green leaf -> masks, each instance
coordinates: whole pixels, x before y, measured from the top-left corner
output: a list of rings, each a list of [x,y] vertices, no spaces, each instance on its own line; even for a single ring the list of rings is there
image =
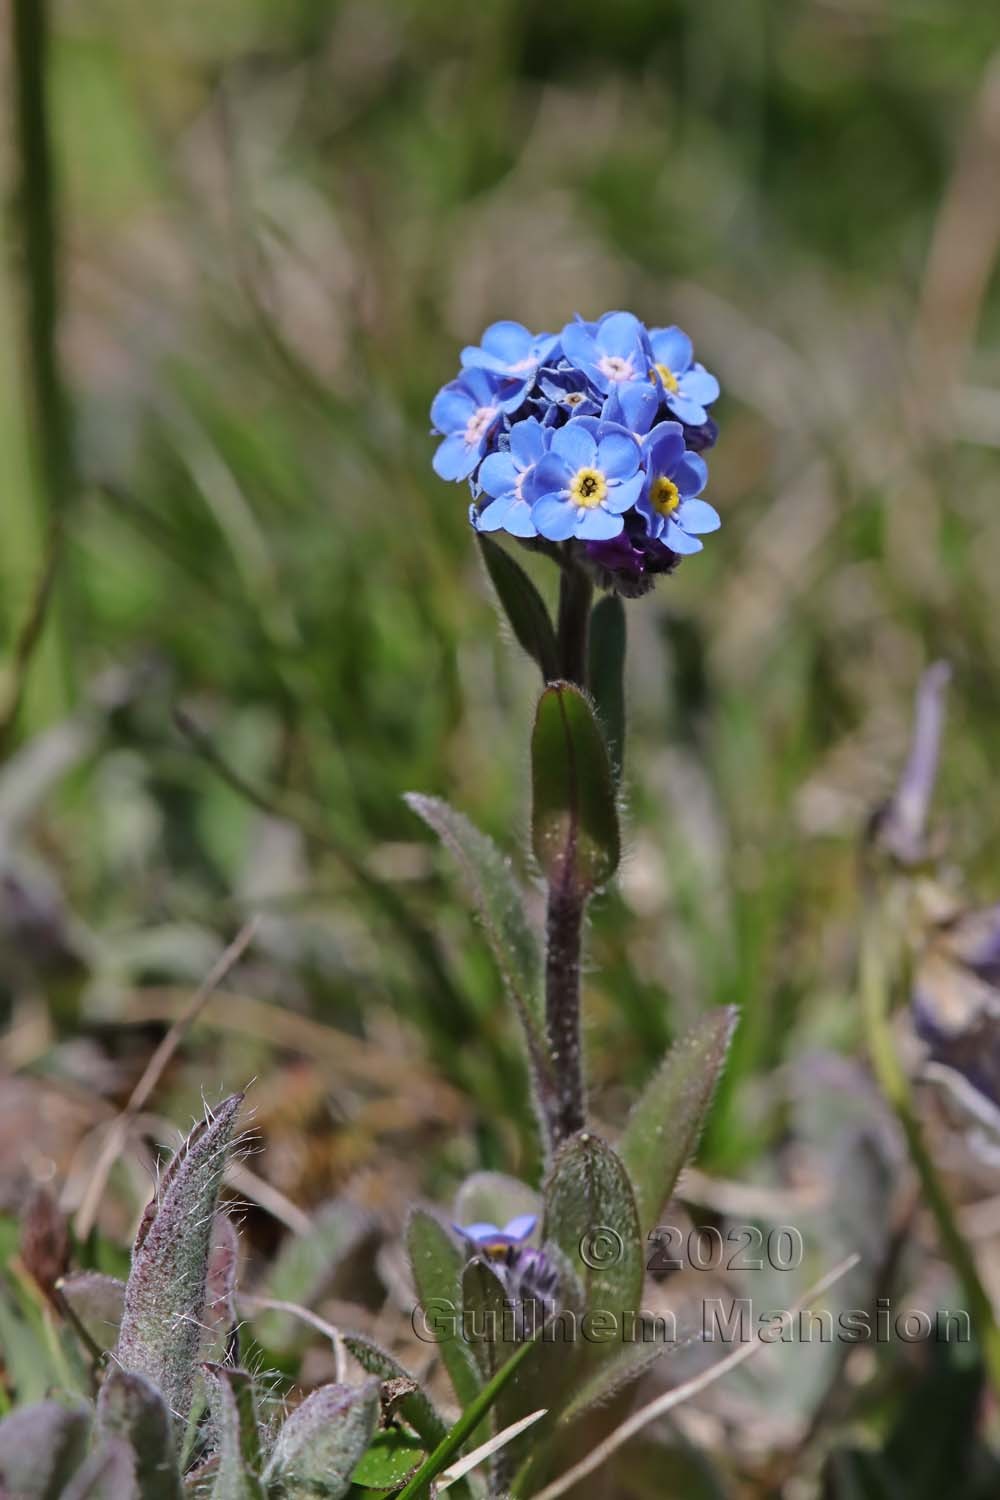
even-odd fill
[[[146,1376],[176,1416],[179,1441],[191,1410],[206,1299],[206,1283],[216,1204],[242,1094],[231,1096],[192,1131],[162,1176],[156,1196],[144,1214],[135,1242],[116,1356],[121,1368]]]
[[[539,701],[532,740],[532,837],[535,856],[551,884],[566,884],[585,896],[602,885],[616,872],[620,857],[620,837],[613,779],[605,738],[586,695],[569,683],[555,683],[544,691]]]
[[[294,1500],[307,1500],[307,1496],[325,1500],[339,1500],[350,1488],[352,1473],[370,1443],[378,1422],[380,1381],[374,1377],[359,1387],[336,1384],[320,1387],[292,1412],[280,1429],[263,1479],[269,1492]]]
[[[508,1295],[504,1286],[485,1260],[477,1257],[465,1266],[462,1278],[462,1307],[465,1318],[466,1337],[485,1381],[489,1380],[509,1357],[517,1343],[514,1333],[512,1316],[507,1312]]]
[[[115,1367],[110,1371],[101,1388],[97,1405],[98,1427],[105,1438],[127,1441],[135,1455],[137,1485],[143,1500],[179,1500],[181,1493],[180,1477],[175,1456],[174,1432],[170,1413],[159,1393],[145,1376]]]
[[[647,1342],[628,1343],[612,1350],[574,1390],[572,1397],[560,1415],[560,1425],[568,1425],[596,1407],[606,1405],[631,1383],[639,1378],[672,1347],[660,1339]]]
[[[62,1277],[57,1288],[62,1294],[72,1313],[97,1347],[104,1352],[114,1348],[118,1338],[124,1305],[125,1283],[117,1278],[95,1271],[83,1271]]]
[[[593,1132],[583,1131],[568,1140],[557,1156],[544,1188],[545,1210],[544,1238],[553,1240],[567,1258],[583,1286],[588,1324],[584,1334],[584,1358],[588,1366],[605,1358],[630,1333],[630,1319],[638,1314],[644,1275],[643,1247],[634,1195],[624,1165],[613,1149]]]
[[[559,674],[559,657],[555,633],[547,606],[531,579],[507,550],[480,533],[478,542],[493,587],[516,640],[540,668],[544,682],[553,681]]]
[[[588,654],[588,682],[600,722],[604,729],[615,780],[620,780],[623,767],[626,729],[624,679],[627,637],[625,608],[621,596],[607,593],[595,606],[590,617]]]
[[[423,1313],[423,1323],[418,1336],[436,1344],[459,1401],[464,1407],[478,1395],[482,1384],[474,1358],[461,1332],[461,1281],[465,1258],[454,1238],[439,1220],[425,1210],[416,1209],[411,1215],[405,1232],[412,1273]]]
[[[515,1375],[522,1362],[534,1347],[534,1343],[526,1343],[518,1349],[507,1363],[503,1365],[464,1411],[445,1439],[435,1450],[398,1495],[397,1500],[419,1500],[429,1494],[432,1481],[441,1474],[469,1437],[488,1414],[511,1378]]]
[[[417,1388],[400,1399],[397,1409],[428,1446],[434,1447],[447,1433],[447,1426],[428,1396],[418,1384]],[[383,1381],[414,1379],[407,1370],[386,1351],[373,1341],[360,1334],[347,1333],[343,1335],[343,1343],[350,1353],[369,1374],[376,1375]]]
[[[209,1407],[217,1438],[218,1464],[209,1500],[263,1500],[264,1491],[259,1478],[261,1467],[260,1437],[255,1407],[252,1378],[247,1372],[212,1364],[203,1364],[209,1395]]]
[[[426,1458],[426,1452],[419,1440],[399,1429],[391,1428],[375,1434],[369,1447],[352,1474],[352,1483],[371,1489],[392,1489],[406,1481]]]
[[[538,937],[526,914],[523,894],[508,860],[491,840],[443,800],[410,792],[405,799],[413,811],[434,831],[458,863],[465,886],[478,911],[508,995],[515,1008],[523,1030],[536,1088],[541,1099],[552,1097],[551,1066],[544,1035],[544,1009],[542,997],[542,959]]]
[[[55,1401],[47,1401],[17,1410],[0,1423],[0,1495],[14,1497],[18,1500],[61,1500],[65,1487],[83,1459],[90,1425],[89,1415],[84,1409],[67,1407]]]
[[[739,1012],[733,1007],[722,1007],[710,1012],[673,1046],[635,1105],[618,1147],[632,1181],[643,1235],[649,1234],[673,1192],[679,1175],[694,1151],[724,1064]]]

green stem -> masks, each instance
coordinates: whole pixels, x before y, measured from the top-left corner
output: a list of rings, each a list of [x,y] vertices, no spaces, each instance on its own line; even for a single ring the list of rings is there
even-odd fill
[[[547,899],[545,981],[547,1037],[556,1091],[556,1113],[552,1123],[555,1147],[585,1126],[585,1089],[581,1031],[581,962],[586,899],[566,873],[557,872],[550,878]],[[561,569],[557,632],[560,672],[563,679],[586,690],[590,616],[594,591],[591,579],[567,552]],[[566,859],[566,871],[572,870],[573,860],[571,851]]]
[[[898,1117],[927,1202],[936,1222],[943,1249],[960,1281],[981,1349],[987,1380],[996,1397],[1000,1400],[1000,1335],[990,1297],[985,1290],[972,1253],[960,1229],[953,1206],[930,1153],[913,1100],[910,1084],[897,1052],[889,1019],[893,980],[902,966],[894,960],[900,925],[884,894],[869,888],[866,894],[866,911],[862,931],[860,962],[860,998],[869,1054],[879,1085]]]
[[[568,882],[555,880],[549,886],[547,911],[545,987],[546,991],[546,1028],[556,1094],[554,1115],[551,1120],[554,1148],[583,1128],[585,1121],[585,1092],[581,1032],[581,991],[580,974],[585,901]]]
[[[588,574],[571,558],[567,558],[561,570],[557,632],[560,669],[563,679],[584,689],[587,685],[587,657],[590,613],[593,595],[593,584]]]

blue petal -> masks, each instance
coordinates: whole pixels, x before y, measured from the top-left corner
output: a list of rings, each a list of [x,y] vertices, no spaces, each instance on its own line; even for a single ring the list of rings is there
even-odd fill
[[[511,428],[510,439],[510,450],[518,468],[523,469],[537,462],[547,450],[545,430],[535,418],[527,418],[517,423]]]
[[[483,461],[478,475],[479,483],[487,494],[498,498],[514,490],[517,479],[517,469],[512,454],[508,452],[497,452],[488,455]]]
[[[481,346],[486,352],[509,365],[517,363],[529,355],[535,337],[525,326],[514,320],[501,320],[490,325],[485,331],[481,340]]]
[[[691,426],[700,426],[707,418],[707,413],[701,405],[686,398],[682,389],[677,392],[666,392],[666,401],[671,411],[684,423]]]
[[[693,360],[693,346],[689,337],[676,325],[664,328],[657,328],[650,330],[650,341],[656,362],[665,364],[677,378],[690,368]]]
[[[683,457],[671,475],[678,488],[679,493],[685,498],[697,495],[703,490],[708,480],[708,468],[706,462],[697,454],[689,451],[684,453]]]
[[[518,1240],[526,1239],[533,1231],[538,1221],[538,1216],[534,1214],[523,1214],[512,1219],[503,1227],[503,1234],[511,1239]]]
[[[477,1222],[470,1225],[462,1226],[455,1226],[462,1235],[477,1242],[496,1238],[501,1232],[498,1225],[486,1222]]]
[[[458,480],[466,478],[476,466],[479,458],[479,448],[466,443],[463,436],[453,433],[440,444],[432,460],[434,471],[445,480]]]
[[[539,498],[548,494],[566,494],[571,474],[565,463],[557,454],[547,453],[530,472],[525,483],[526,492],[533,498]]]
[[[551,446],[551,455],[558,455],[570,470],[593,466],[596,457],[597,445],[594,437],[583,421],[569,423],[554,434]]]
[[[485,507],[479,514],[475,523],[477,531],[488,532],[505,529],[511,508],[517,501],[512,491],[494,500]]]
[[[559,335],[539,334],[533,342],[531,352],[539,364],[547,363],[557,354],[559,345]]]
[[[456,382],[452,382],[441,389],[434,398],[430,413],[433,426],[437,431],[447,434],[464,428],[476,409],[476,403],[467,392]]]
[[[625,524],[620,515],[613,514],[603,507],[599,506],[579,514],[575,526],[575,534],[578,538],[590,540],[606,540],[620,534]]]
[[[576,523],[576,508],[557,496],[550,494],[543,497],[534,504],[532,511],[532,519],[540,535],[554,541],[566,540],[574,534]]]
[[[477,406],[490,406],[496,404],[498,394],[504,382],[493,373],[477,368],[472,368],[462,372],[461,383],[469,392]]]
[[[595,338],[595,342],[602,353],[623,358],[633,354],[641,345],[643,329],[639,321],[633,314],[625,312],[613,312],[606,315],[600,320]]]
[[[620,432],[609,432],[600,438],[597,449],[596,458],[597,467],[611,479],[626,479],[634,475],[639,465],[640,451],[637,443],[632,437]]]
[[[586,369],[596,362],[597,352],[593,336],[585,324],[575,322],[566,325],[560,336],[560,342],[565,356],[577,369]]]
[[[607,509],[614,514],[619,515],[628,510],[638,499],[643,490],[646,480],[645,474],[641,471],[635,475],[619,483],[613,484],[609,489],[608,496],[604,503]]]
[[[505,517],[504,528],[510,535],[521,538],[529,538],[538,535],[533,519],[531,506],[523,499],[514,499]]]
[[[647,471],[651,476],[663,474],[672,479],[685,454],[683,430],[679,423],[665,422],[657,425],[649,435],[644,444]]]
[[[691,555],[702,550],[702,544],[696,537],[690,536],[672,519],[668,519],[662,540],[675,552],[681,555]]]
[[[658,539],[663,531],[665,524],[665,518],[653,508],[647,497],[643,496],[636,503],[636,511],[645,521],[647,533],[652,539]]]
[[[677,513],[678,520],[687,533],[698,535],[718,530],[721,525],[721,519],[713,507],[705,501],[691,498],[684,500]]]
[[[639,434],[647,434],[653,425],[659,408],[660,400],[660,393],[657,387],[647,380],[619,383],[614,394],[609,400],[609,405],[617,397],[622,415],[616,420],[624,420],[624,424],[633,432]]]
[[[687,397],[703,406],[707,406],[716,400],[721,392],[718,380],[700,364],[696,364],[693,368],[684,374],[681,384],[683,392]]]

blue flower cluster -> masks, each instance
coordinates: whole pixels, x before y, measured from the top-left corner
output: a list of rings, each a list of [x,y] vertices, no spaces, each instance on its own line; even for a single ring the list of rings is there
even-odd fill
[[[432,462],[439,477],[455,481],[468,480],[474,497],[469,517],[477,530],[557,543],[576,539],[591,562],[623,591],[640,592],[649,575],[672,570],[680,557],[702,550],[700,537],[721,525],[717,511],[701,497],[709,473],[701,453],[715,442],[716,428],[707,411],[720,392],[717,380],[695,360],[690,339],[677,327],[648,329],[629,312],[609,312],[594,323],[577,318],[556,335],[534,334],[518,322],[500,321],[485,330],[481,345],[461,351],[462,374],[438,392],[431,410],[434,431],[443,437]]]

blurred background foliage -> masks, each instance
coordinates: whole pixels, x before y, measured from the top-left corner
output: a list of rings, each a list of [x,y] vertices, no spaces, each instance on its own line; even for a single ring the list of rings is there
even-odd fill
[[[73,479],[51,609],[0,776],[5,1106],[0,1123],[0,1192],[10,1208],[30,1175],[86,1180],[86,1133],[123,1102],[174,1008],[251,911],[263,918],[239,991],[210,1011],[157,1093],[157,1109],[176,1120],[255,1073],[265,1177],[306,1206],[370,1171],[369,1196],[402,1212],[407,1192],[441,1195],[477,1164],[530,1174],[535,1163],[522,1080],[500,989],[457,881],[400,798],[410,787],[446,796],[525,863],[526,765],[534,671],[501,636],[466,518],[466,497],[431,474],[427,406],[464,345],[498,316],[548,328],[616,306],[687,329],[724,388],[710,490],[725,529],[652,596],[629,606],[628,858],[619,887],[595,909],[586,997],[596,1115],[613,1126],[666,1043],[707,1005],[736,1001],[744,1017],[702,1165],[717,1173],[769,1179],[790,1125],[783,1066],[815,1049],[855,1050],[860,1032],[853,995],[859,835],[905,754],[913,689],[928,660],[946,655],[956,672],[938,807],[974,891],[996,892],[1000,811],[994,792],[1000,683],[999,353],[1000,15],[980,0],[552,0],[179,1],[151,9],[128,0],[61,0],[52,14],[51,98],[61,238],[59,351],[72,409]],[[1,636],[8,660],[42,572],[48,515],[31,456],[21,318],[26,273],[12,254],[0,296]]]

